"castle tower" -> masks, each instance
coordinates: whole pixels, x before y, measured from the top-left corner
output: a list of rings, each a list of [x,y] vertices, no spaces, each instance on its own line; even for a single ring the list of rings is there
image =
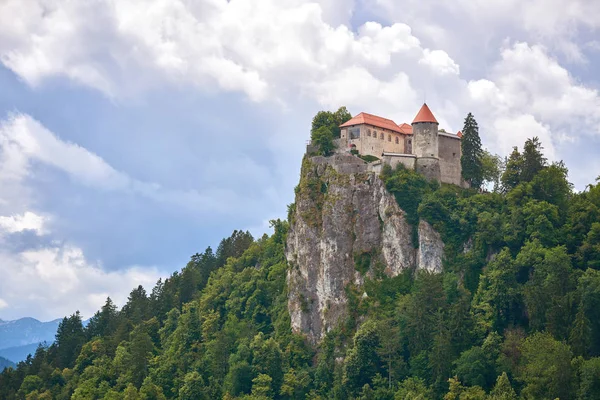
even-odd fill
[[[413,132],[413,154],[417,155],[416,166],[416,170],[425,176],[429,179],[441,180],[440,165],[438,155],[438,126],[440,125],[425,102],[412,122]]]

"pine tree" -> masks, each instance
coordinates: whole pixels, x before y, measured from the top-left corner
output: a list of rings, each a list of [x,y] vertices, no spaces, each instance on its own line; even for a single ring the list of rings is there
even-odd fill
[[[77,357],[86,339],[81,317],[79,311],[75,311],[77,312],[69,317],[64,317],[58,327],[53,346],[56,350],[56,363],[59,368],[71,368],[74,364]]]
[[[116,328],[118,315],[116,306],[109,296],[107,298],[105,303],[101,310],[96,312],[90,320],[86,329],[88,339],[98,336],[98,337],[107,336],[113,333]]]
[[[543,148],[538,138],[534,136],[534,138],[526,140],[523,150],[522,163],[522,168],[520,176],[520,180],[523,182],[528,182],[532,180],[537,173],[545,167],[547,163],[547,159],[544,157],[542,152]]]
[[[585,356],[587,354],[591,340],[591,332],[590,323],[585,313],[583,302],[581,302],[569,335],[569,343],[575,355],[580,355]]]
[[[505,162],[506,166],[505,170],[501,178],[501,182],[504,190],[506,192],[510,191],[520,183],[521,176],[521,172],[523,167],[523,158],[519,151],[515,145],[512,152]]]
[[[514,390],[511,385],[510,381],[505,371],[497,379],[496,384],[491,392],[489,396],[490,400],[516,400],[517,396]]]
[[[465,119],[463,130],[463,134],[461,142],[461,147],[462,153],[461,160],[462,176],[465,181],[469,182],[470,186],[474,188],[480,188],[483,182],[483,177],[482,160],[483,152],[479,135],[477,122],[470,112]]]

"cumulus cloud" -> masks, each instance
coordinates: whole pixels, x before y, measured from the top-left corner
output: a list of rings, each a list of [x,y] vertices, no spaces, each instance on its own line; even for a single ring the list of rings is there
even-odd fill
[[[561,159],[556,149],[558,144],[578,142],[600,134],[600,94],[597,90],[583,86],[541,46],[519,42],[502,49],[500,60],[490,70],[490,79],[481,79],[468,82],[467,89],[473,105],[489,123],[489,138],[496,146],[497,151],[507,153],[513,145],[519,145],[528,137],[538,136],[543,142],[547,156],[552,160]]]
[[[29,211],[27,211],[26,213],[8,216],[0,216],[0,229],[1,229],[9,233],[21,232],[25,230],[32,230],[39,234],[43,234],[45,231],[44,227],[47,217],[41,216]]]
[[[341,77],[347,77],[346,86],[354,85],[357,74],[372,76],[381,83],[367,88],[371,97],[377,95],[383,86],[397,86],[397,66],[400,59],[405,69],[411,69],[425,75],[420,69],[420,63],[430,67],[431,74],[458,73],[458,65],[442,50],[424,49],[407,24],[383,25],[368,21],[353,32],[345,25],[331,25],[340,18],[333,18],[330,8],[317,3],[298,0],[248,2],[244,1],[204,0],[196,2],[176,1],[140,1],[136,0],[56,3],[46,0],[9,0],[0,4],[0,55],[3,63],[33,87],[54,76],[66,76],[80,83],[97,89],[112,97],[126,96],[130,93],[164,84],[192,84],[204,90],[240,91],[254,101],[285,100],[286,95],[299,93],[321,101],[324,95],[318,87],[339,85]],[[401,77],[404,81],[402,89],[412,90],[407,80]],[[93,17],[95,24],[86,23]]]
[[[441,50],[433,50],[425,49],[423,56],[418,62],[429,67],[435,72],[442,75],[447,74],[459,74],[459,66],[451,59],[447,53]]]
[[[45,320],[71,314],[78,309],[86,317],[91,316],[103,303],[107,296],[111,297],[119,304],[124,304],[129,291],[140,284],[149,289],[162,274],[154,267],[131,267],[116,271],[105,271],[98,262],[89,262],[80,248],[68,243],[55,241],[46,246],[26,249],[13,253],[5,244],[5,240],[15,233],[31,230],[38,236],[51,234],[45,226],[46,217],[28,211],[21,215],[0,216],[0,294],[0,310],[4,319],[17,318],[26,315]]]
[[[587,0],[529,0],[525,1],[509,0],[462,0],[451,2],[440,0],[425,1],[413,0],[375,0],[376,7],[370,8],[375,14],[388,21],[401,21],[410,24],[424,41],[435,43],[451,53],[461,62],[482,67],[488,62],[496,57],[498,47],[506,38],[523,40],[543,44],[559,53],[570,62],[587,62],[587,46],[579,42],[579,37],[598,30],[600,26],[600,3]]]
[[[2,312],[3,319],[17,318],[26,315],[45,320],[67,315],[79,310],[85,318],[89,317],[101,306],[108,295],[118,304],[123,305],[129,292],[140,284],[149,290],[163,274],[154,267],[132,267],[117,271],[105,271],[99,263],[88,262],[81,249],[68,244],[56,244],[49,247],[24,251],[16,254],[0,249],[0,262],[2,266],[0,284],[0,292],[3,296],[0,300],[0,309],[5,308]]]

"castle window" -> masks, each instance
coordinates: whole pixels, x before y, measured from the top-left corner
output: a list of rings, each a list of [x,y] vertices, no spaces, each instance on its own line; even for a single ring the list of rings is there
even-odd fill
[[[358,127],[353,127],[349,129],[349,136],[351,140],[354,139],[358,139],[360,136],[360,128]]]
[[[391,135],[388,135],[388,142],[391,142]]]
[[[383,140],[384,138],[384,134],[382,131],[380,134],[380,139]]]
[[[371,136],[371,131],[369,128],[367,131],[367,136],[371,137],[369,136]]]
[[[395,139],[395,143],[398,144],[399,144],[399,139],[397,136]]]

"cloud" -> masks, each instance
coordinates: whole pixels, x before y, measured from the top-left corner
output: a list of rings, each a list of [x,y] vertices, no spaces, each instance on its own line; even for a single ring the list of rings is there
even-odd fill
[[[418,62],[429,67],[435,72],[441,75],[448,74],[453,74],[458,75],[460,70],[458,65],[449,56],[445,51],[440,50],[436,50],[432,51],[425,48],[423,56]]]
[[[498,85],[506,96],[506,102],[516,109],[529,110],[537,117],[556,124],[567,122],[600,122],[600,97],[597,90],[587,88],[576,82],[567,69],[558,64],[556,59],[552,58],[542,46],[518,42],[503,50],[501,61],[495,66],[493,74]],[[600,126],[597,126],[592,133],[600,134]]]
[[[487,139],[493,143],[496,150],[506,155],[512,146],[519,145],[528,137],[539,136],[545,147],[545,152],[549,159],[556,160],[561,158],[560,145],[589,140],[593,137],[600,135],[600,95],[597,90],[583,86],[541,46],[518,42],[502,50],[500,59],[490,70],[490,79],[469,80],[467,87],[468,93],[473,105],[487,123],[488,135]]]
[[[114,191],[133,194],[170,206],[181,207],[189,211],[204,212],[227,212],[243,200],[228,189],[208,188],[202,192],[195,190],[183,190],[166,188],[157,183],[138,180],[114,168],[97,155],[74,143],[65,142],[28,114],[11,114],[5,121],[0,121],[0,180],[22,182],[33,174],[32,168],[40,164],[60,171],[77,183],[95,189],[110,192]],[[253,164],[249,162],[245,171],[252,171]],[[255,175],[259,175],[258,171],[254,170]]]
[[[600,27],[600,3],[587,0],[461,0],[453,2],[434,0],[425,2],[416,0],[376,0],[370,10],[385,21],[400,21],[410,24],[418,35],[426,42],[436,43],[468,67],[476,66],[483,67],[497,56],[496,50],[506,38],[542,44],[564,56],[567,61],[578,63],[587,61],[586,46],[579,42],[579,37],[597,31]]]
[[[238,0],[168,1],[143,2],[134,0],[85,2],[77,1],[60,4],[42,0],[8,0],[0,6],[0,55],[2,63],[34,88],[49,78],[64,76],[82,84],[99,90],[111,97],[122,97],[162,85],[193,85],[202,90],[219,90],[242,92],[252,101],[285,101],[290,94],[302,93],[312,99],[322,99],[322,92],[315,89],[323,85],[334,85],[342,76],[353,77],[353,71],[362,70],[384,84],[393,80],[398,57],[408,67],[419,69],[419,61],[433,69],[432,73],[458,73],[458,67],[444,51],[424,49],[407,24],[383,25],[369,21],[353,32],[345,25],[330,25],[346,18],[332,17],[331,7],[298,0],[249,2]],[[378,94],[378,88],[371,88],[371,96]]]
[[[6,232],[11,233],[21,232],[25,230],[33,230],[39,235],[44,233],[44,227],[47,217],[41,216],[29,211],[19,215],[5,216],[0,216],[0,229]]]
[[[0,291],[3,297],[0,301],[0,309],[5,308],[2,314],[3,319],[17,318],[26,315],[45,320],[68,315],[79,309],[85,318],[89,317],[102,306],[108,295],[118,304],[123,305],[129,292],[139,285],[143,285],[148,291],[163,274],[154,267],[131,267],[116,271],[106,271],[97,263],[90,263],[85,257],[81,249],[68,244],[56,244],[45,248],[29,250],[14,254],[0,248],[0,262],[2,266],[0,284]]]
[[[103,303],[107,296],[111,297],[119,304],[124,304],[128,291],[141,284],[149,289],[163,274],[154,267],[129,267],[119,271],[105,271],[98,262],[88,262],[81,249],[67,242],[54,241],[50,244],[42,247],[28,248],[15,252],[5,243],[11,236],[27,230],[32,231],[39,236],[45,236],[51,234],[44,225],[47,218],[28,211],[21,215],[0,216],[0,294],[0,310],[4,319],[18,318],[26,315],[46,320],[70,314],[79,309],[85,317],[91,316]]]

